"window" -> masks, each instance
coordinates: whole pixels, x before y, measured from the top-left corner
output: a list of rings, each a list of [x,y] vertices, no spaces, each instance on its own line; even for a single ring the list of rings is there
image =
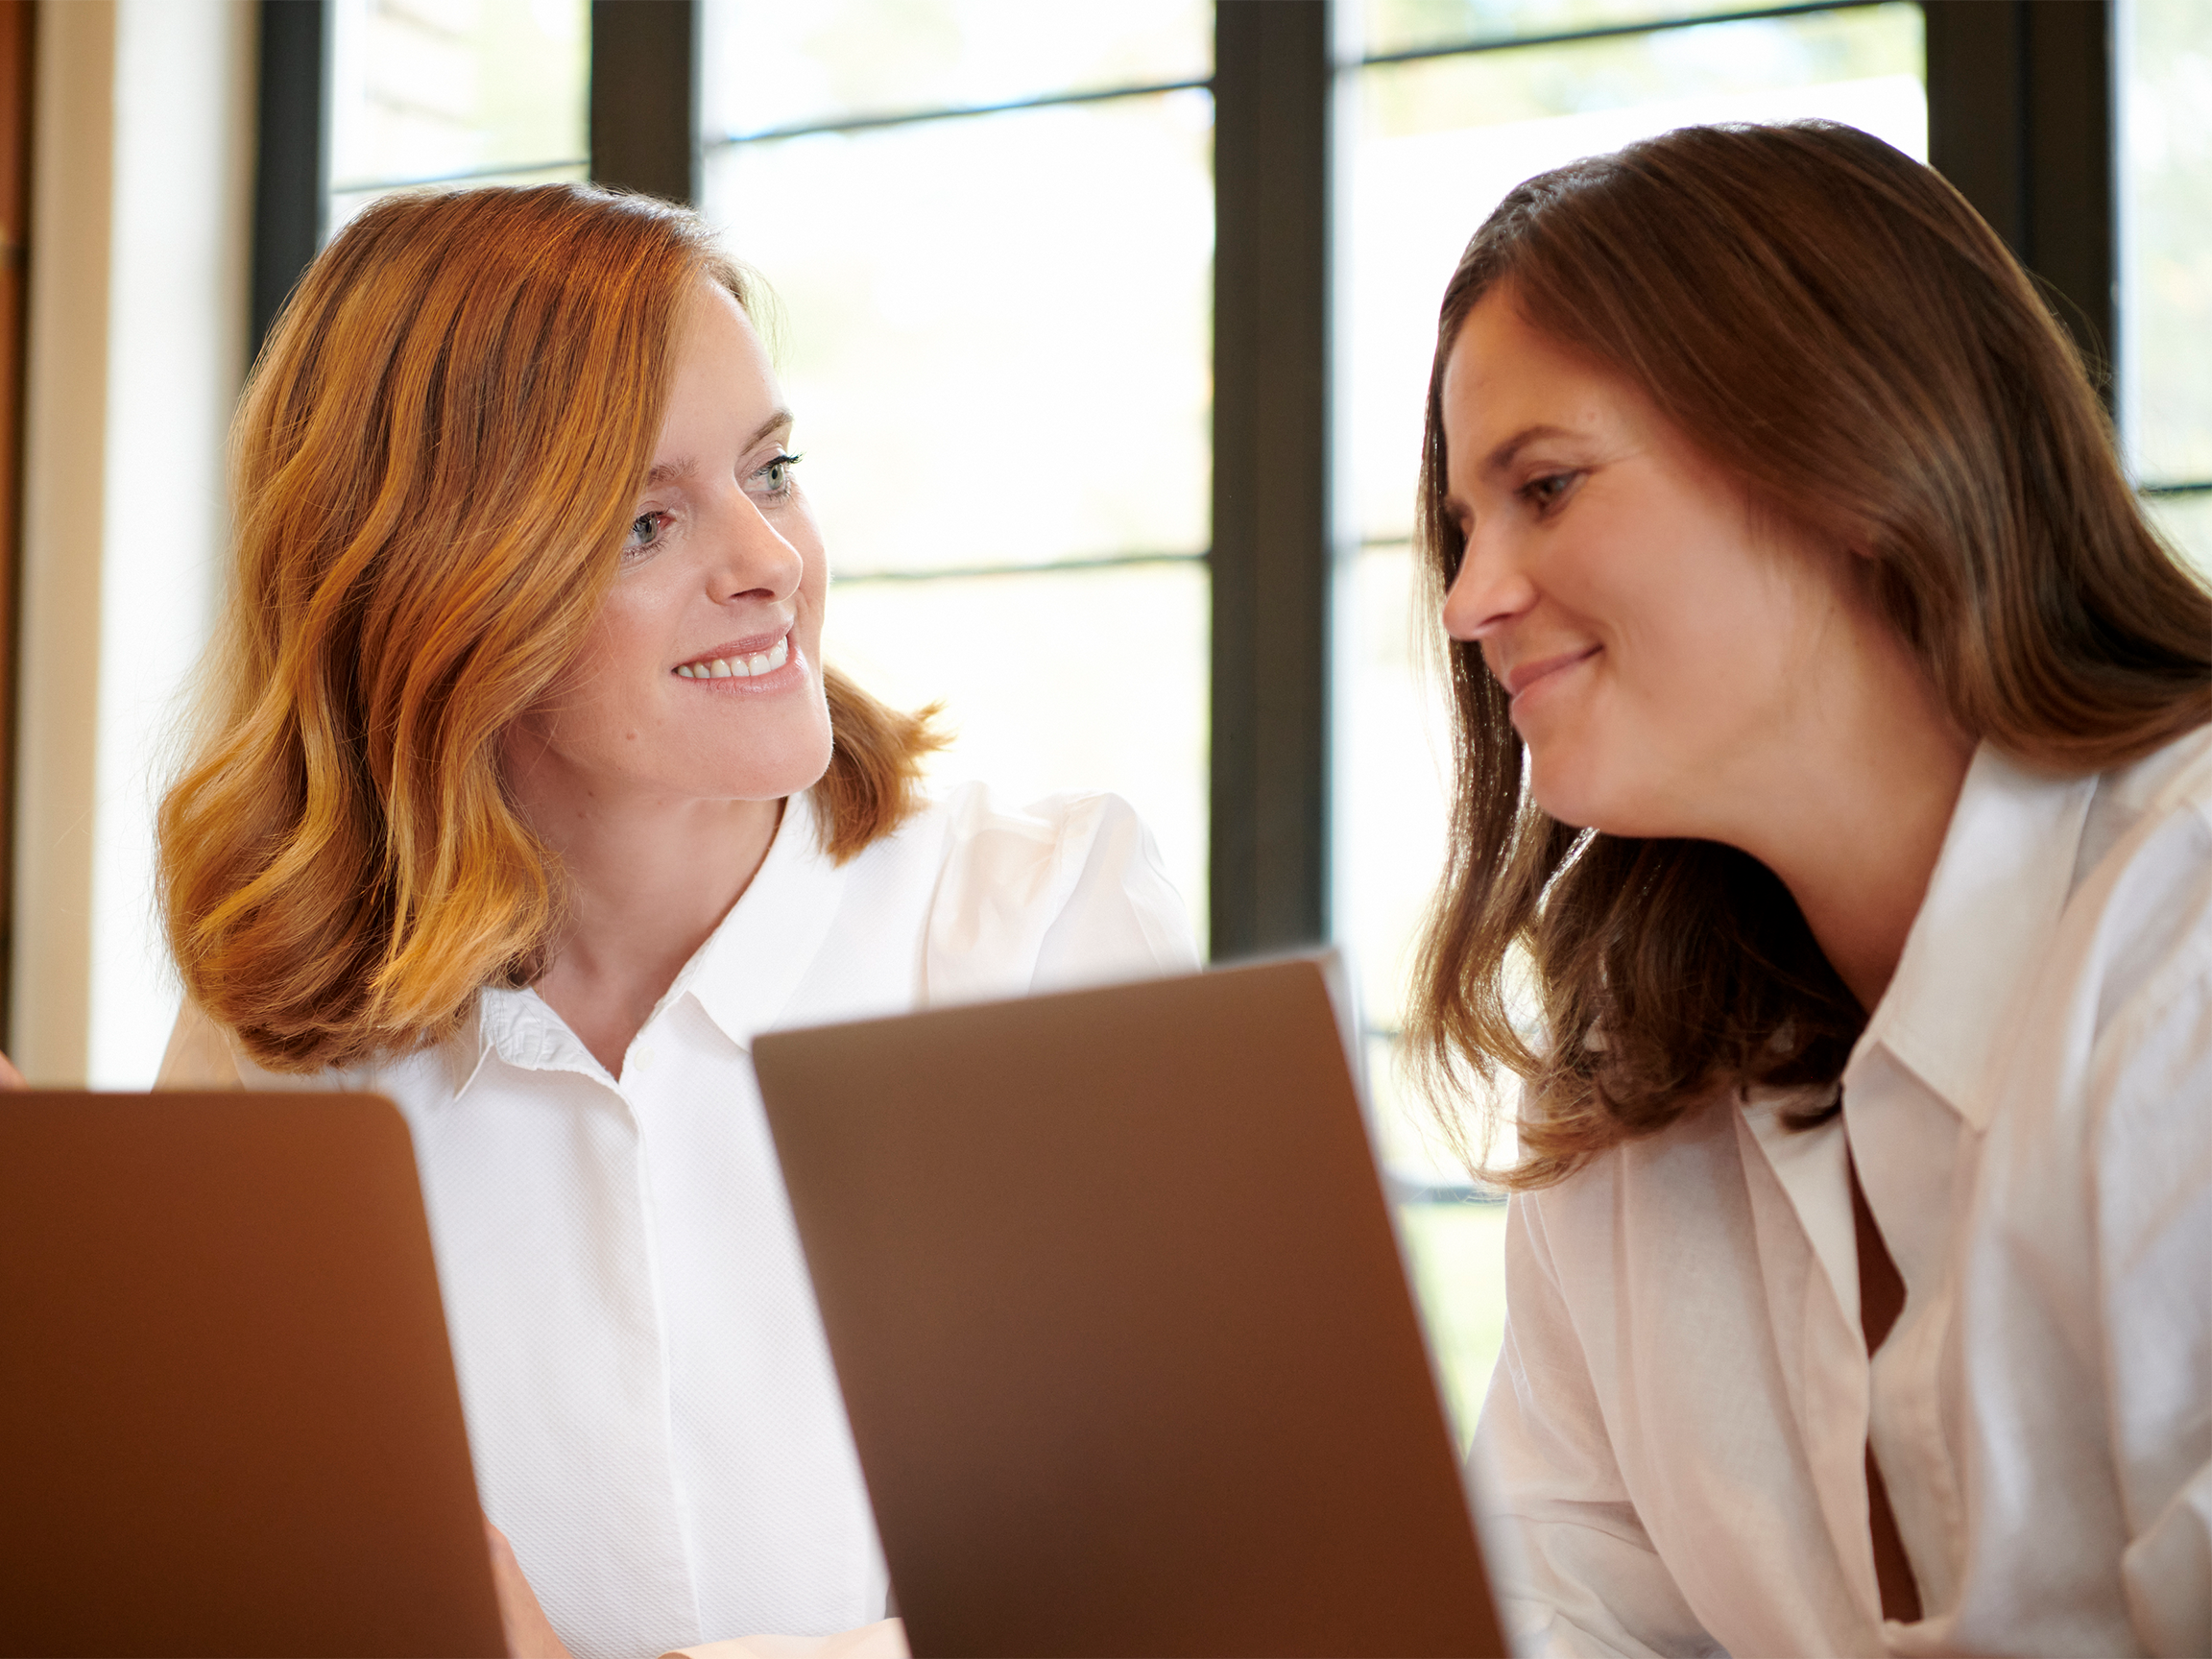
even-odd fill
[[[324,240],[376,196],[408,184],[471,181],[530,182],[588,176],[586,123],[589,78],[589,0],[331,0],[326,130],[328,163]]]
[[[2201,113],[2212,99],[2212,22],[2198,0],[2121,0],[2116,10],[2117,86],[2120,114],[2120,335],[2117,410],[2125,452],[2155,520],[2200,569],[2212,574],[2212,378],[2204,370],[2212,355],[2212,132]]]
[[[1041,8],[1012,0],[840,0],[797,11],[754,0],[710,0],[702,13],[703,211],[776,296],[768,321],[833,571],[826,655],[877,693],[908,708],[942,700],[956,742],[934,765],[942,778],[983,778],[1017,803],[1058,788],[1106,787],[1129,796],[1148,822],[1200,930],[1205,921],[1212,95],[1211,9],[1193,0],[1155,0],[1100,8]]]

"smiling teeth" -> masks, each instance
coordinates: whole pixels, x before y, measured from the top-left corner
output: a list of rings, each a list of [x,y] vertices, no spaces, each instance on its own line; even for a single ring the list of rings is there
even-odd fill
[[[788,658],[789,642],[787,637],[779,640],[768,651],[746,657],[708,660],[681,665],[674,671],[680,676],[696,679],[744,678],[767,674],[783,666]]]

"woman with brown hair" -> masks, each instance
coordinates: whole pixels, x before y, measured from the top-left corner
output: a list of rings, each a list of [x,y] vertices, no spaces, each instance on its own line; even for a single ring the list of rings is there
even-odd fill
[[[1421,530],[1455,708],[1456,836],[1420,964],[1413,1048],[1440,1103],[1487,1095],[1486,1157],[1506,1073],[1516,1080],[1506,1338],[1477,1437],[1521,1623],[1538,1647],[1599,1653],[2206,1652],[2212,1638],[2212,596],[2143,522],[2078,356],[1999,239],[1937,176],[1863,132],[1817,124],[1683,130],[1526,181],[1476,233],[1445,295],[1428,412]]]
[[[1111,796],[1060,797],[1013,812],[972,786],[926,800],[918,766],[936,737],[821,665],[826,554],[786,447],[793,422],[753,323],[750,282],[682,209],[585,186],[389,198],[361,214],[309,269],[255,368],[235,429],[235,565],[199,746],[160,809],[166,926],[189,997],[162,1073],[167,1084],[374,1089],[397,1100],[413,1130],[482,1497],[566,1646],[580,1655],[643,1655],[744,1632],[827,1633],[881,1618],[887,1581],[746,1052],[758,1030],[1194,966],[1185,919],[1141,824]]]

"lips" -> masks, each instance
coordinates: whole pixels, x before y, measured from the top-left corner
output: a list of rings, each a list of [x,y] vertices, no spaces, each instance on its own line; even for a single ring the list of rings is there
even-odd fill
[[[1600,647],[1593,645],[1576,650],[1550,655],[1515,663],[1500,678],[1512,702],[1518,703],[1527,691],[1557,674],[1594,657]]]
[[[787,633],[725,642],[674,668],[676,676],[696,680],[755,678],[774,673],[788,661],[790,644]]]

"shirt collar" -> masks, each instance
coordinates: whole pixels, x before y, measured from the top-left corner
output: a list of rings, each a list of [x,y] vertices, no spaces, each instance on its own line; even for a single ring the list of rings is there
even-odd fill
[[[520,1070],[569,1070],[600,1081],[613,1083],[603,1066],[532,988],[485,987],[479,994],[472,1020],[476,1035],[472,1044],[466,1025],[448,1047],[456,1076],[464,1087],[491,1054]]]
[[[789,1001],[833,922],[847,874],[822,851],[810,794],[802,791],[787,798],[770,850],[744,893],[675,978],[645,1022],[647,1028],[687,993],[734,1045],[747,1049],[755,1034],[771,1026]],[[604,1069],[532,990],[485,987],[456,1032],[441,1046],[456,1098],[494,1053],[505,1063],[527,1070],[572,1070],[612,1084]]]
[[[1890,984],[1874,1012],[1845,1072],[1846,1089],[1869,1047],[1882,1044],[1978,1131],[1986,1127],[1993,1106],[1994,1068],[2010,1011],[2045,956],[2071,889],[2082,826],[2099,780],[2095,777],[2060,778],[2029,770],[1984,742],[1971,762],[1928,888]]]

